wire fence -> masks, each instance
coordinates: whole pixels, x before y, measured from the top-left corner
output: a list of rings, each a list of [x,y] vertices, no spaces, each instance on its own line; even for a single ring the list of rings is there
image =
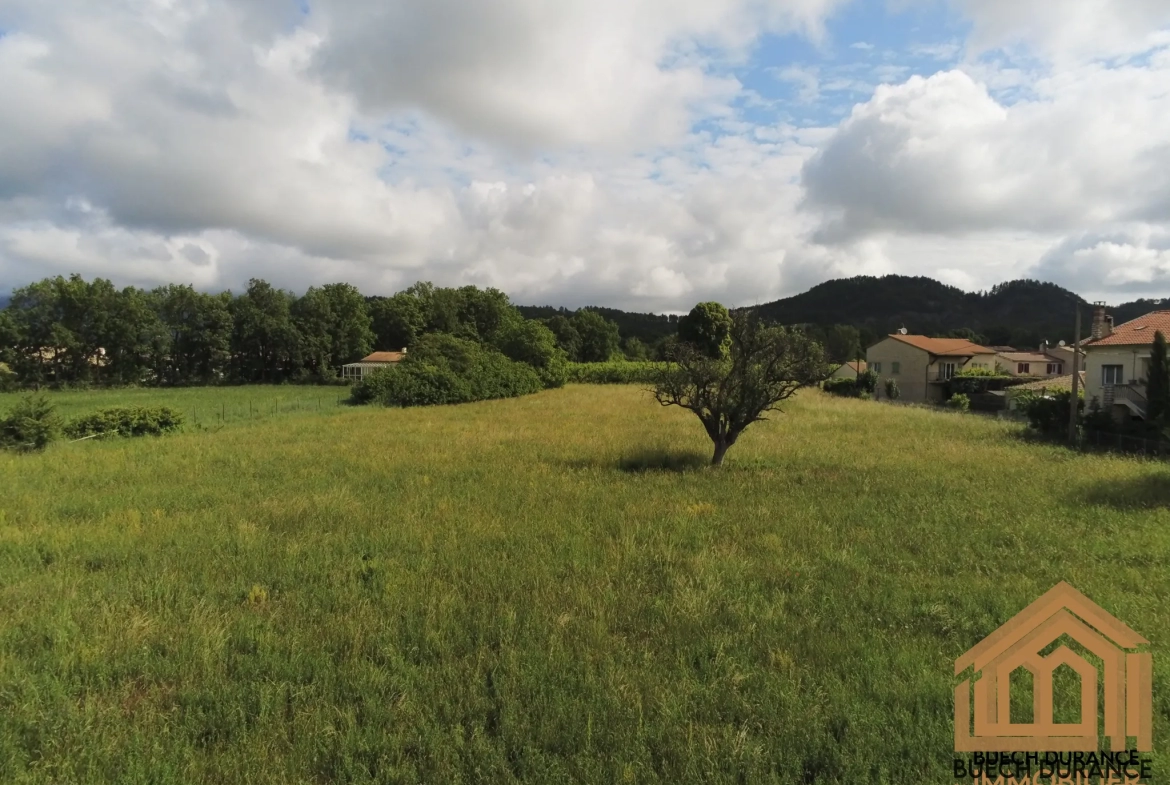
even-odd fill
[[[1163,459],[1170,458],[1170,441],[1114,432],[1083,429],[1078,431],[1075,441],[1070,443],[1065,433],[1044,434],[1030,429],[1023,433],[1026,439],[1060,445],[1084,452],[1109,452],[1130,455],[1141,455],[1153,458]]]
[[[347,396],[327,396],[323,396],[265,399],[251,399],[247,401],[221,401],[217,403],[202,403],[186,406],[182,410],[192,424],[206,426],[220,425],[228,423],[264,419],[270,417],[302,412],[334,410],[347,405]]]

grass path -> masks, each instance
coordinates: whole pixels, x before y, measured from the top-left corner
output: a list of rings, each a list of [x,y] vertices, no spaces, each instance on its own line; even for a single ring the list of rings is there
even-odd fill
[[[1062,578],[1152,640],[1155,666],[1155,748],[1170,745],[1170,652],[1170,470],[1152,461],[1073,454],[1016,440],[1009,425],[986,419],[805,394],[770,422],[751,427],[718,473],[702,469],[710,447],[693,415],[659,407],[636,387],[571,387],[521,399],[420,410],[339,409],[317,416],[275,418],[159,439],[56,445],[41,456],[0,456],[0,783],[948,782],[951,778],[953,659]],[[1161,756],[1154,775],[1170,774]]]

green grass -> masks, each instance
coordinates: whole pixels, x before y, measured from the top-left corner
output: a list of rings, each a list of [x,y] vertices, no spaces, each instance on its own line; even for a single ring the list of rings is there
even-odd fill
[[[336,410],[349,396],[350,388],[340,386],[284,385],[246,385],[240,386],[173,388],[131,388],[44,392],[61,416],[67,418],[90,413],[102,408],[128,406],[169,406],[183,412],[186,423],[206,427],[243,422],[286,414]],[[9,409],[28,392],[0,393],[0,415]]]
[[[1011,426],[989,419],[804,393],[771,421],[750,428],[719,471],[704,469],[710,446],[693,415],[660,407],[635,387],[572,386],[520,399],[416,410],[336,408],[322,416],[281,417],[163,438],[55,445],[42,455],[0,457],[0,783],[950,782],[954,659],[1062,578],[1152,640],[1156,750],[1169,743],[1170,471],[1162,464],[1022,443]],[[1168,774],[1162,753],[1154,773]]]

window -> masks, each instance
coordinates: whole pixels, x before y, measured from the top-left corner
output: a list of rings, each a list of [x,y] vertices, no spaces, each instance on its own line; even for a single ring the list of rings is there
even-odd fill
[[[1102,365],[1102,384],[1106,385],[1121,384],[1123,377],[1123,365]]]
[[[1018,363],[1017,368],[1017,373],[1022,375],[1030,373],[1030,363]]]
[[[1046,371],[1048,375],[1059,375],[1063,373],[1063,363],[1049,363],[1047,366],[1047,371]]]
[[[880,374],[882,371],[882,362],[873,362],[873,372]]]
[[[891,362],[891,374],[896,375],[900,374],[900,362]]]
[[[939,380],[948,380],[953,377],[956,369],[956,364],[952,362],[939,363]]]

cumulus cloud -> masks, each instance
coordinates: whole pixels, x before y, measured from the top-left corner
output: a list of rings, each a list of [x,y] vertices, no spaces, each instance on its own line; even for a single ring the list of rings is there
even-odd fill
[[[821,35],[825,17],[845,0],[558,0],[503,0],[491,3],[470,3],[465,0],[321,0],[313,5],[328,40],[317,57],[319,73],[356,94],[365,108],[381,110],[420,106],[467,131],[516,145],[612,145],[639,148],[676,141],[686,135],[696,111],[724,102],[739,89],[736,79],[711,71],[712,61],[739,60],[764,32],[798,32],[815,37]]]
[[[843,274],[934,273],[944,253],[947,279],[976,287],[1026,268],[1066,236],[1117,223],[1149,229],[1170,223],[1170,50],[1158,50],[1119,68],[1084,62],[1040,72],[984,61],[903,83],[905,64],[882,63],[881,86],[839,128],[773,125],[747,112],[739,77],[763,35],[792,33],[817,41],[845,0],[505,0],[494,2],[381,0],[250,0],[119,0],[115,2],[0,0],[0,104],[13,110],[0,113],[0,289],[56,273],[80,272],[144,286],[178,280],[209,289],[241,287],[253,275],[293,289],[344,279],[370,292],[391,292],[417,280],[498,286],[521,302],[602,303],[642,310],[684,310],[703,298],[738,304],[765,301]],[[1078,27],[1050,39],[1030,28],[1022,9],[963,6],[987,42],[1026,39],[1035,47],[1071,48]],[[1158,268],[1159,241],[1131,239],[1130,284],[1170,285]],[[1160,20],[1156,8],[1118,21],[1111,51],[1137,51],[1151,39],[1137,28]],[[819,76],[813,68],[785,72],[821,103],[864,85]],[[1026,87],[1026,99],[1010,101],[1001,92],[1007,84]]]
[[[1110,231],[1087,232],[1064,240],[1046,253],[1032,271],[1033,275],[1056,282],[1079,291],[1091,292],[1101,298],[1148,296],[1149,292],[1162,292],[1170,288],[1170,231],[1142,225],[1120,226]]]
[[[1163,66],[1114,68],[1089,66],[1041,79],[1034,87],[1038,97],[1004,106],[963,70],[943,72],[928,78],[913,77],[904,84],[878,86],[871,100],[858,106],[804,169],[808,206],[825,212],[823,239],[854,238],[880,232],[951,233],[1010,230],[1062,233],[1097,224],[1152,214],[1170,195],[1170,181],[1157,168],[1166,158],[1166,139],[1170,138],[1170,70]]]

